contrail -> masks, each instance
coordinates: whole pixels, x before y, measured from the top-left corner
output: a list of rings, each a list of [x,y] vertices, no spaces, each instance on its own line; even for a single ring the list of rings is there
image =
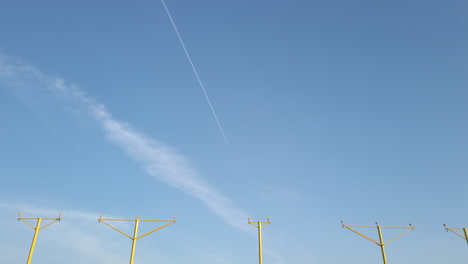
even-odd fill
[[[223,129],[220,123],[215,111],[207,94],[203,84],[193,63],[191,58],[181,37],[177,28],[170,12],[166,5],[165,1],[161,0],[162,3],[168,16],[177,35],[181,45],[191,66],[200,86],[208,103],[213,115],[224,138],[227,144],[228,142]]]
[[[69,106],[78,109],[84,109],[97,123],[102,129],[107,139],[119,147],[149,175],[179,190],[196,199],[231,226],[252,235],[251,229],[246,223],[249,213],[235,205],[233,201],[218,191],[215,187],[200,176],[197,170],[192,167],[185,157],[169,146],[142,133],[129,124],[115,118],[107,108],[88,95],[76,85],[68,84],[60,77],[46,75],[35,67],[21,60],[11,58],[0,53],[0,84],[4,83],[8,87],[34,89],[43,89],[60,99]],[[61,211],[64,215],[96,220],[96,215],[87,214],[74,211]],[[56,214],[57,210],[35,209],[22,206],[22,210],[34,213]],[[274,252],[265,248],[264,253],[275,259],[277,264],[284,264],[283,260]],[[0,201],[0,207],[11,211],[16,206]],[[104,260],[99,263],[117,263],[117,261]]]
[[[8,86],[17,87],[46,87],[47,91],[64,101],[70,106],[85,110],[93,117],[103,130],[106,138],[121,148],[130,157],[148,174],[176,188],[200,201],[208,208],[226,222],[238,229],[248,232],[248,226],[244,223],[249,214],[235,205],[230,199],[222,194],[212,185],[200,176],[198,172],[189,163],[186,158],[178,153],[171,147],[142,133],[130,125],[114,118],[104,105],[97,102],[77,86],[68,84],[61,77],[52,77],[44,74],[33,66],[17,60],[13,60],[0,54],[0,83],[5,82]]]

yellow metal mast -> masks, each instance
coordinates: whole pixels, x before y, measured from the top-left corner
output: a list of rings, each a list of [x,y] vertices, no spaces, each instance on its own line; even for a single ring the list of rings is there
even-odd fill
[[[445,225],[447,224],[444,224],[444,226],[447,232],[450,231],[454,233],[462,238],[466,240],[466,241],[468,245],[468,228],[450,228]],[[463,230],[464,234],[464,236],[455,231],[453,230]]]
[[[101,222],[115,230],[129,238],[132,239],[132,246],[130,258],[130,264],[134,264],[134,258],[137,240],[146,236],[163,228],[172,224],[176,222],[176,218],[175,216],[173,220],[141,220],[139,216],[135,219],[102,219],[102,214],[98,220],[100,224]],[[135,223],[133,236],[131,236],[113,226],[106,222],[107,221],[134,221]],[[138,236],[139,223],[140,222],[142,221],[149,222],[168,222],[168,223],[164,225],[146,233],[140,236]]]
[[[251,221],[249,217],[248,219],[248,223],[252,225],[258,229],[258,233],[259,249],[259,264],[262,264],[262,228],[267,225],[270,224],[270,219],[268,218],[266,222],[256,221],[258,222]]]
[[[413,230],[414,230],[414,228],[410,222],[409,227],[405,227],[383,226],[379,226],[377,222],[376,221],[376,226],[356,225],[345,225],[343,221],[341,221],[343,227],[348,229],[357,234],[372,242],[381,247],[382,256],[384,264],[387,264],[387,262],[385,250],[385,245],[386,245],[407,233]],[[349,227],[377,227],[378,232],[379,236],[379,242],[378,242],[371,238]],[[386,242],[385,243],[383,237],[382,232],[382,228],[396,228],[409,229],[404,232],[390,240]]]
[[[36,243],[39,231],[52,224],[58,221],[60,222],[62,213],[59,213],[59,218],[27,218],[19,217],[23,214],[22,213],[18,213],[18,221],[22,221],[35,230],[32,241],[30,250],[26,264],[30,264],[31,263]],[[35,227],[28,222],[26,221],[28,220],[32,220],[32,219],[36,220],[36,227]],[[51,222],[41,227],[42,220],[52,220]]]

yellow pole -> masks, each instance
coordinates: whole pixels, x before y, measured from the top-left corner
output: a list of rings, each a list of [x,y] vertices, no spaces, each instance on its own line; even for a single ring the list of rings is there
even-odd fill
[[[447,232],[450,231],[462,238],[468,243],[468,228],[450,228],[445,225],[447,224],[444,224],[444,226]],[[461,234],[456,231],[457,230],[463,230],[464,234],[464,235]]]
[[[468,245],[468,232],[467,228],[463,228],[465,236],[467,243]]]
[[[266,225],[270,224],[270,219],[268,218],[267,220],[269,221],[265,222],[259,221],[255,222],[251,221],[249,217],[248,219],[248,223],[252,225],[258,229],[258,234],[259,258],[259,264],[262,264],[262,227],[264,227]]]
[[[42,218],[38,218],[32,242],[30,250],[27,261],[27,264],[30,264],[31,262],[34,251],[37,238],[40,229],[41,221],[42,223]]]
[[[138,237],[138,232],[139,220],[140,222],[139,215],[135,221],[134,234],[132,240],[132,247],[130,259],[130,264],[133,264],[134,262],[134,256],[135,252],[136,244]]]
[[[258,229],[259,245],[259,264],[262,264],[262,224],[259,220],[258,223]]]
[[[383,260],[384,264],[387,264],[386,255],[384,245],[385,243],[384,242],[382,233],[381,228],[378,224],[377,222],[377,227],[379,235],[380,245],[382,253]]]
[[[155,232],[176,222],[176,217],[174,217],[174,220],[142,220],[138,215],[135,220],[131,219],[102,219],[102,214],[98,220],[99,223],[102,223],[117,231],[122,234],[131,239],[132,239],[132,246],[130,260],[130,264],[134,264],[134,257],[136,248],[136,244],[137,240]],[[129,235],[113,226],[106,222],[108,221],[135,221],[134,233],[133,236]],[[138,236],[138,230],[140,221],[153,222],[167,222],[167,224],[165,224],[142,235]]]
[[[413,230],[414,230],[414,228],[410,222],[409,227],[384,226],[379,226],[378,222],[376,222],[376,225],[378,231],[379,237],[379,242],[351,228],[352,227],[370,227],[374,228],[376,226],[359,225],[345,225],[343,221],[341,221],[343,228],[349,229],[351,231],[359,235],[377,245],[381,247],[381,250],[384,264],[387,264],[385,249],[385,245],[386,245],[395,240],[399,238],[405,234]],[[386,242],[385,243],[383,237],[382,232],[382,228],[398,228],[407,229],[406,231],[395,237]]]

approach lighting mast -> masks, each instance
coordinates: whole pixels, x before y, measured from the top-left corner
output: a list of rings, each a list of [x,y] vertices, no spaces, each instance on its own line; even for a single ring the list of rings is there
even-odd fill
[[[445,229],[447,232],[450,231],[454,233],[462,238],[466,240],[466,241],[468,245],[468,228],[448,228],[445,223],[444,225]],[[464,234],[464,236],[459,233],[453,230],[463,230]]]
[[[258,233],[259,249],[259,264],[262,264],[262,228],[265,226],[270,224],[270,219],[268,218],[266,222],[258,221],[255,222],[248,218],[248,223],[252,225],[258,229]]]
[[[384,264],[387,264],[387,262],[385,250],[385,245],[386,245],[407,233],[413,230],[414,230],[414,228],[410,222],[409,227],[405,227],[383,226],[379,226],[377,222],[376,221],[376,226],[356,225],[345,225],[343,221],[341,221],[343,228],[346,228],[359,235],[372,242],[381,247],[382,256]],[[379,242],[378,242],[371,238],[349,227],[373,227],[373,228],[377,227],[378,232],[379,236]],[[386,242],[385,243],[382,234],[382,228],[393,228],[408,229],[399,235],[390,240]]]
[[[29,264],[31,263],[38,235],[39,231],[52,224],[58,221],[59,223],[61,220],[61,213],[59,213],[59,217],[57,218],[29,218],[19,217],[23,214],[22,213],[18,213],[18,221],[22,221],[28,225],[30,227],[35,230],[34,233],[28,258],[26,263]],[[51,222],[41,227],[41,224],[43,220],[50,220]],[[36,227],[35,227],[26,220],[36,220]]]
[[[136,219],[102,219],[102,214],[98,220],[99,224],[101,222],[115,230],[129,238],[132,239],[132,246],[130,258],[130,264],[134,264],[134,257],[136,245],[137,240],[146,236],[163,228],[172,224],[176,222],[176,218],[175,216],[173,220],[142,220],[138,215]],[[131,236],[113,226],[106,222],[107,221],[134,221],[135,223],[133,236]],[[146,233],[142,235],[138,236],[139,222],[142,222],[140,221],[151,222],[167,222],[167,224],[166,224]]]

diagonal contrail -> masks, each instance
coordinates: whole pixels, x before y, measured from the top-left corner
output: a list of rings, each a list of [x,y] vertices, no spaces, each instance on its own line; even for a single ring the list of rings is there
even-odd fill
[[[48,76],[33,66],[4,56],[0,55],[0,84],[4,83],[11,87],[20,87],[24,86],[43,87],[58,98],[63,100],[70,106],[87,111],[102,128],[106,137],[112,142],[118,146],[150,175],[178,189],[202,202],[209,209],[229,224],[241,230],[249,232],[245,221],[249,214],[234,204],[231,199],[219,192],[217,188],[201,177],[198,172],[189,163],[185,157],[169,146],[142,133],[130,125],[114,118],[104,105],[97,102],[77,86],[68,84],[61,78]]]
[[[12,59],[0,53],[0,83],[10,87],[19,88],[24,86],[31,88],[42,88],[71,106],[87,111],[102,128],[107,139],[118,146],[142,168],[149,175],[195,198],[230,225],[242,231],[252,234],[251,230],[246,224],[246,220],[249,214],[244,210],[236,206],[233,201],[218,191],[215,187],[200,176],[197,170],[192,167],[185,157],[169,146],[142,133],[130,125],[113,117],[106,107],[87,95],[77,86],[68,84],[61,78],[46,75],[32,65],[19,60]],[[277,264],[282,264],[283,260],[272,251],[265,249],[265,254],[275,259]],[[10,210],[14,209],[7,204],[0,201],[0,207]],[[78,214],[82,217],[91,218],[87,214]],[[100,263],[115,263],[114,260]],[[68,215],[73,212],[63,212]],[[33,211],[42,214],[42,211]]]
[[[208,103],[214,117],[217,123],[221,133],[227,144],[228,142],[223,129],[209,98],[207,94],[203,84],[195,67],[190,56],[182,39],[177,28],[170,12],[164,0],[161,0],[162,3],[168,16],[177,35],[181,45],[191,66],[200,86]]]

